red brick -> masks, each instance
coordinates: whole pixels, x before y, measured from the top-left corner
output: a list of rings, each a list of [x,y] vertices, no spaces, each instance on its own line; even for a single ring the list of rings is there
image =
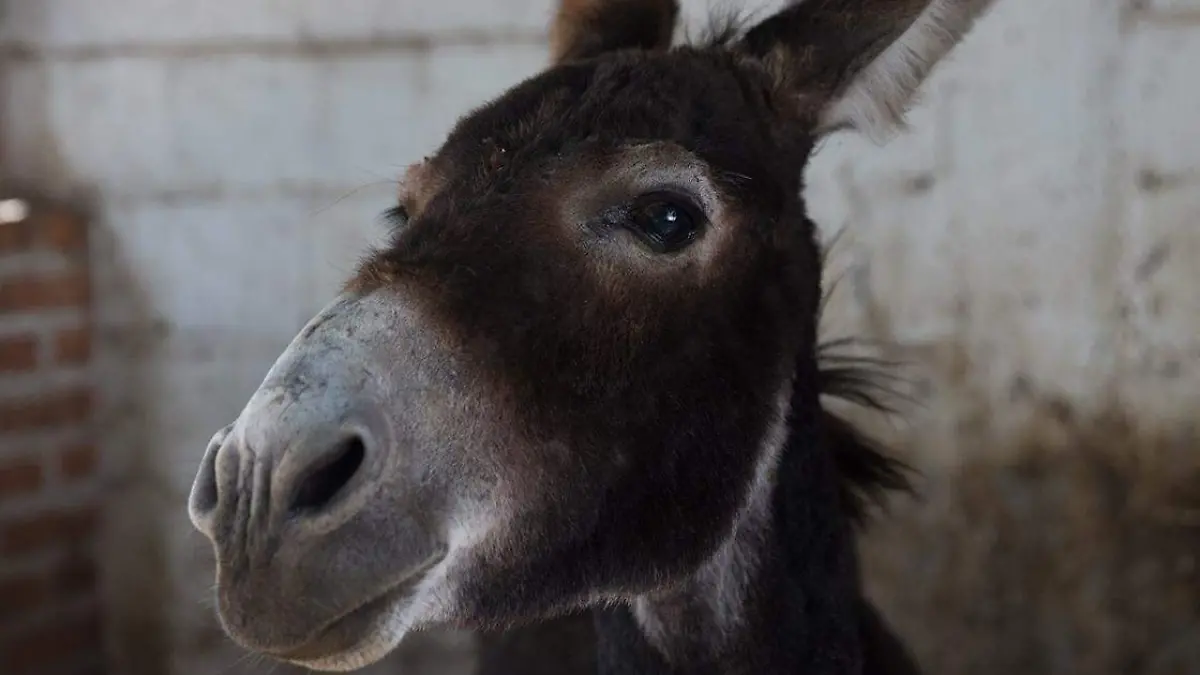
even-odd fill
[[[45,579],[41,575],[33,574],[22,575],[0,580],[0,626],[24,617],[29,613],[46,604],[51,596]]]
[[[44,672],[59,664],[78,659],[82,654],[99,652],[102,648],[102,641],[99,618],[95,611],[78,617],[64,616],[49,617],[46,623],[13,636],[4,653],[0,655],[0,671],[7,675],[33,675]]]
[[[73,598],[93,593],[97,585],[97,570],[95,562],[89,555],[73,554],[64,559],[51,573],[50,584],[54,593],[62,598]]]
[[[42,468],[35,459],[21,459],[0,463],[0,503],[6,499],[29,494],[36,492],[40,489],[43,479]]]
[[[85,363],[89,360],[91,351],[91,331],[87,328],[77,328],[61,331],[55,338],[54,354],[56,362],[71,365],[80,365]]]
[[[84,269],[52,275],[27,275],[14,277],[0,282],[0,312],[11,312],[86,306],[89,299],[90,287],[88,275]]]
[[[94,560],[88,555],[73,554],[56,563],[47,570],[0,578],[0,627],[17,623],[36,610],[75,602],[95,595],[97,586],[97,568]]]
[[[90,536],[96,529],[98,520],[96,508],[81,508],[69,511],[45,512],[21,520],[0,524],[0,552],[13,555],[32,553],[63,546],[67,544],[76,544]]]
[[[99,456],[96,447],[90,444],[67,448],[60,455],[60,468],[64,477],[73,480],[89,477],[95,475],[98,465]]]
[[[21,222],[0,224],[0,254],[8,254],[38,249],[58,251],[64,253],[75,253],[85,250],[87,243],[87,227],[84,221],[65,211],[43,212],[36,212]]]
[[[19,372],[26,372],[36,369],[38,360],[38,341],[36,337],[27,335],[20,335],[0,338],[0,372],[12,373]]]
[[[0,223],[0,254],[9,254],[28,250],[33,247],[35,239],[32,224],[28,219],[13,223]]]
[[[91,393],[85,389],[75,389],[45,394],[27,398],[0,400],[0,432],[27,431],[72,425],[87,421],[91,411]]]
[[[68,213],[59,211],[43,214],[33,221],[38,242],[52,249],[64,252],[77,252],[86,248],[87,240],[87,229],[84,221]]]

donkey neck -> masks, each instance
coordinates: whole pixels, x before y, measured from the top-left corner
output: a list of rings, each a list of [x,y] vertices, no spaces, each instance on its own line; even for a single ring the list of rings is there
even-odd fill
[[[859,581],[851,525],[839,501],[837,470],[819,429],[819,416],[801,412],[814,409],[793,400],[789,432],[774,461],[762,469],[749,502],[734,526],[731,536],[710,560],[681,584],[637,598],[631,607],[596,613],[600,675],[856,675],[863,670],[859,629]]]

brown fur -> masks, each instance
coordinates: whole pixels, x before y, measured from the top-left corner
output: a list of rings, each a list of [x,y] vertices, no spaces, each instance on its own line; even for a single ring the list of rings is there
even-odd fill
[[[679,11],[678,0],[563,0],[559,5],[552,25],[550,37],[552,60],[557,63],[566,61],[590,58],[605,53],[623,49],[657,50],[665,48],[670,44]]]
[[[596,615],[597,661],[605,675],[758,675],[913,672],[915,667],[862,594],[853,529],[872,497],[904,484],[896,464],[821,405],[823,394],[871,400],[860,362],[835,359],[816,342],[823,260],[802,196],[804,168],[831,115],[867,123],[904,102],[945,44],[911,36],[916,2],[823,0],[790,7],[728,43],[667,48],[679,8],[657,0],[564,3],[555,22],[555,65],[461,119],[440,148],[406,181],[389,243],[366,256],[343,294],[291,344],[235,425],[213,441],[193,495],[193,518],[218,546],[220,613],[230,633],[249,647],[316,667],[350,667],[377,659],[408,631],[428,624],[505,628],[588,608]],[[644,228],[695,225],[669,248]],[[931,0],[958,22],[980,0]],[[887,94],[880,102],[855,77],[861,74]],[[876,59],[898,45],[903,58]]]
[[[419,216],[432,196],[436,194],[441,187],[442,181],[435,168],[427,160],[409,166],[400,182],[398,210],[395,215],[405,220]]]

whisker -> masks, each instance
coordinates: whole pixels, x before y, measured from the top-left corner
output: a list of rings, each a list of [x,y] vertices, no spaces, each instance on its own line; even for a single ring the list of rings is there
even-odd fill
[[[309,214],[309,217],[315,217],[324,213],[349,198],[367,188],[390,183],[395,181],[387,179],[379,179],[351,189],[339,197],[329,204]]]

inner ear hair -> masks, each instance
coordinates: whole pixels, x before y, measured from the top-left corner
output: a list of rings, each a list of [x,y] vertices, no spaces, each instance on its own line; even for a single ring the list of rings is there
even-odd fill
[[[760,58],[774,76],[783,97],[792,97],[803,114],[812,115],[816,133],[823,134],[844,128],[853,128],[880,142],[904,127],[904,116],[915,95],[935,66],[964,38],[979,17],[986,12],[994,0],[800,0],[753,27],[746,34],[738,46]]]
[[[628,49],[656,50],[669,48],[679,14],[678,0],[560,0],[550,31],[551,59],[553,63],[591,58],[609,52]]]

